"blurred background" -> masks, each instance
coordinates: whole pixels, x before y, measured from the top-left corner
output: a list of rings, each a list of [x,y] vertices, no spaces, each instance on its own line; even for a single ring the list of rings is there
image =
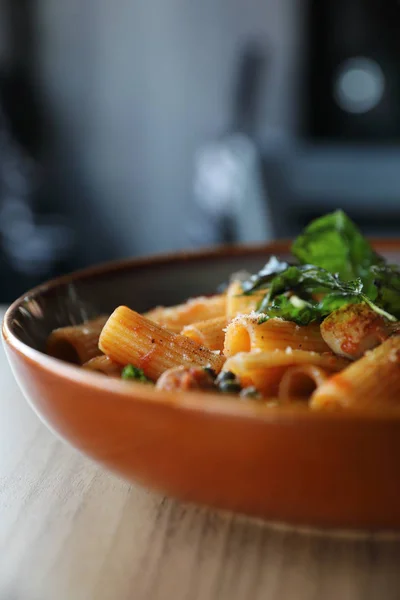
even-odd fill
[[[0,0],[0,302],[9,301],[26,289],[54,275],[104,260],[220,243],[257,241],[296,234],[310,218],[340,206],[370,234],[387,236],[399,233],[400,197],[400,4],[395,0],[165,0]]]

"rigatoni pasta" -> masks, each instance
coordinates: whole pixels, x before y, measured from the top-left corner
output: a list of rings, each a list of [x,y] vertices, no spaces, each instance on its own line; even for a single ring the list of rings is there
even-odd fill
[[[218,317],[225,317],[226,313],[226,296],[222,294],[209,297],[200,297],[191,299],[180,305],[169,307],[158,307],[148,312],[143,316],[176,333],[180,333],[183,327],[190,324]]]
[[[240,352],[227,360],[224,366],[224,369],[232,372],[242,380],[246,386],[255,386],[264,396],[276,396],[278,393],[279,385],[285,372],[289,367],[298,366],[313,365],[332,373],[342,370],[349,362],[345,359],[336,357],[328,353],[323,354],[301,350],[276,350],[265,352]]]
[[[100,335],[108,317],[102,316],[86,322],[81,325],[65,327],[56,329],[52,332],[47,341],[47,353],[52,356],[70,362],[82,365],[91,359],[101,354],[98,344]]]
[[[230,320],[239,315],[248,314],[256,310],[258,304],[264,296],[264,292],[255,293],[251,295],[244,295],[240,281],[234,280],[229,284],[226,294],[226,317]]]
[[[227,318],[224,316],[205,320],[183,327],[181,334],[191,339],[197,343],[205,346],[211,350],[216,351],[223,351],[224,345],[226,328],[228,324]]]
[[[108,356],[104,355],[100,355],[90,360],[82,365],[84,369],[101,373],[108,376],[120,377],[124,366],[112,360]]]
[[[285,370],[279,382],[278,397],[281,402],[289,402],[295,399],[307,399],[314,391],[324,384],[327,379],[332,375],[332,372],[322,368],[313,364],[306,364],[289,367]]]
[[[368,351],[364,356],[333,377],[329,379],[313,393],[310,404],[313,409],[346,408],[363,409],[398,405],[400,400],[400,336],[397,335],[388,339],[373,350]]]
[[[300,349],[308,351],[323,352],[329,351],[329,347],[322,338],[318,324],[312,324],[301,327],[292,322],[277,318],[273,318],[261,323],[258,315],[253,313],[249,315],[240,315],[233,320],[227,328],[224,345],[224,352],[226,356],[232,356],[240,352],[248,352],[258,350],[262,351],[281,350],[288,348],[299,350]]]
[[[290,263],[272,257],[262,269],[244,280],[239,280],[239,275],[227,285],[226,293],[193,298],[173,307],[157,307],[143,314],[121,305],[108,317],[102,317],[75,327],[67,327],[53,331],[47,342],[48,354],[82,365],[86,370],[152,385],[158,390],[179,391],[199,390],[233,395],[271,405],[302,401],[312,410],[385,408],[400,405],[400,270],[377,255],[345,214],[339,211],[313,222],[292,245],[298,263]]]
[[[197,366],[202,367],[209,366],[218,373],[223,366],[224,358],[184,336],[173,333],[127,307],[121,306],[111,315],[103,329],[100,337],[99,344],[101,351],[116,362],[123,364],[132,364],[141,369],[149,379],[156,380],[165,370],[178,366]]]

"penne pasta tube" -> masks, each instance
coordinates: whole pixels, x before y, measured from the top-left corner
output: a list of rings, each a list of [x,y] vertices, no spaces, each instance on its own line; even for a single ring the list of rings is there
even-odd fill
[[[108,356],[104,355],[100,355],[90,360],[82,365],[83,369],[90,370],[102,373],[108,376],[120,377],[123,369],[122,365],[111,360]]]
[[[284,373],[279,384],[278,397],[280,401],[285,402],[301,398],[309,398],[314,390],[323,384],[330,375],[327,371],[318,366],[310,364],[289,367]]]
[[[102,316],[95,319],[76,326],[71,326],[55,329],[50,335],[47,341],[47,353],[52,356],[76,364],[82,364],[101,354],[101,352],[98,347],[98,343],[101,331],[107,320],[107,316]]]
[[[364,357],[351,364],[342,372],[330,378],[312,394],[310,406],[315,409],[322,409],[334,407],[361,409],[369,409],[394,406],[400,406],[400,336],[393,336],[374,349],[367,352]]]
[[[142,369],[147,377],[156,381],[160,375],[169,368],[181,365],[186,366],[209,366],[218,373],[221,369],[225,360],[223,356],[216,354],[186,337],[171,332],[125,306],[121,306],[115,310],[108,320],[101,333],[99,345],[100,349],[113,360],[124,365],[131,363],[135,366]]]
[[[227,326],[227,319],[223,316],[210,319],[189,325],[186,326],[182,329],[181,334],[191,339],[197,343],[203,345],[211,350],[217,350],[222,352],[224,346],[225,334],[225,330]]]
[[[185,303],[171,307],[158,307],[144,314],[145,317],[170,330],[176,333],[180,333],[183,327],[190,324],[213,318],[225,316],[226,310],[226,296],[222,294],[209,297],[198,297],[189,300]]]
[[[280,350],[264,352],[239,353],[232,357],[226,360],[223,370],[232,372],[240,378],[243,386],[254,386],[262,394],[268,396],[277,396],[279,389],[279,384],[284,374],[288,367],[300,365],[314,365],[329,372],[334,372],[339,371],[346,367],[349,363],[346,359],[340,358],[330,354],[321,354],[299,350],[284,351]]]
[[[266,290],[257,291],[250,295],[244,295],[240,281],[234,280],[228,287],[226,297],[226,315],[229,321],[240,314],[248,314],[256,310],[258,304],[266,294]]]
[[[271,351],[276,349],[283,350],[290,348],[294,350],[300,350],[319,352],[328,352],[329,348],[321,336],[319,325],[314,323],[306,326],[299,326],[292,322],[277,318],[273,318],[263,323],[259,323],[259,315],[252,314],[248,315],[239,315],[227,327],[224,346],[224,354],[229,357],[241,352],[250,352],[258,349],[264,352]]]

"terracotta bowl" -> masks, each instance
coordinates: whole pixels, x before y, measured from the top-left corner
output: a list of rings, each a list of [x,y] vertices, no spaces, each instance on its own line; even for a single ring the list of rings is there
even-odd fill
[[[159,304],[173,304],[195,295],[212,293],[233,272],[241,269],[256,270],[264,264],[271,253],[287,255],[287,243],[277,243],[270,246],[228,249],[121,262],[79,272],[40,286],[15,302],[5,316],[3,329],[6,351],[17,380],[35,411],[54,432],[83,452],[128,479],[182,499],[294,524],[376,529],[400,528],[400,417],[384,414],[366,415],[316,413],[296,407],[285,409],[260,407],[256,403],[193,392],[178,394],[156,391],[145,385],[110,379],[46,356],[43,352],[45,339],[53,328],[79,322],[84,318],[110,312],[122,303],[141,311]],[[400,242],[376,243],[377,249],[392,259],[400,259]]]

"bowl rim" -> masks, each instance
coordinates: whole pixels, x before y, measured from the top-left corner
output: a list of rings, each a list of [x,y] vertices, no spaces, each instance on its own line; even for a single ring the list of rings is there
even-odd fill
[[[396,423],[400,426],[400,411],[397,409],[358,411],[348,409],[341,411],[312,411],[305,406],[289,405],[285,408],[262,405],[256,401],[242,402],[233,397],[222,397],[217,394],[192,391],[180,393],[161,391],[137,382],[131,382],[105,377],[101,374],[85,370],[80,367],[49,356],[21,341],[13,331],[12,322],[16,313],[22,304],[60,286],[79,280],[94,278],[137,268],[169,266],[169,264],[194,263],[198,261],[243,256],[258,256],[263,250],[268,254],[287,253],[290,249],[290,240],[285,239],[261,244],[232,245],[169,253],[161,253],[143,257],[111,261],[79,270],[47,281],[29,290],[14,301],[5,312],[2,325],[3,342],[31,364],[44,370],[50,374],[96,390],[110,392],[110,401],[115,402],[114,393],[123,401],[149,402],[175,409],[222,415],[238,418],[245,418],[268,423],[290,424],[294,421],[303,423],[362,422],[374,421]],[[400,251],[400,241],[392,238],[384,239],[370,239],[373,246],[381,251]]]

